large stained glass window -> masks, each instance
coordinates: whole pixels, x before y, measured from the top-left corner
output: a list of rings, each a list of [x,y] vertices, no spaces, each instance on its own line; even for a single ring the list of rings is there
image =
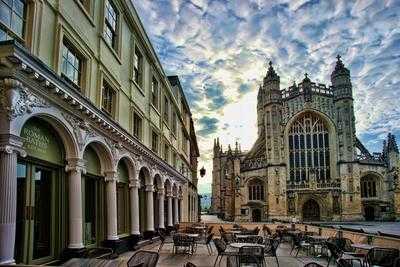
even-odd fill
[[[299,183],[303,181],[308,181],[311,175],[315,175],[316,180],[321,183],[330,181],[330,166],[329,143],[329,134],[325,122],[319,117],[311,113],[305,113],[293,123],[289,131],[289,155],[290,177],[290,183]]]

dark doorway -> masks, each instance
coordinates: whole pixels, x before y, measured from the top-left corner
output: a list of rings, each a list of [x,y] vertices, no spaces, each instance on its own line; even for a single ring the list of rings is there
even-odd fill
[[[370,206],[366,206],[364,211],[365,213],[365,220],[368,221],[374,221],[375,219],[375,211],[374,207]]]
[[[260,222],[261,220],[261,210],[259,209],[253,209],[252,212],[252,222]]]
[[[311,199],[310,198],[303,206],[303,211],[302,209],[303,217],[303,221],[320,221],[320,209],[319,205],[315,200]]]

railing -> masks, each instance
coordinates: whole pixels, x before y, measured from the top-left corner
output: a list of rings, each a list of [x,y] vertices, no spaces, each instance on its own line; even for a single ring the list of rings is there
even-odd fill
[[[282,89],[281,94],[282,94],[282,98],[286,98],[291,97],[302,94],[304,91],[304,87],[303,83],[301,83],[297,86],[291,86],[288,88]],[[331,87],[326,87],[326,85],[324,84],[311,82],[311,91],[314,93],[320,94],[333,96],[333,91]]]
[[[243,162],[242,162],[240,166],[242,171],[254,170],[256,169],[265,168],[267,164],[265,158],[253,158],[251,159],[247,159]]]

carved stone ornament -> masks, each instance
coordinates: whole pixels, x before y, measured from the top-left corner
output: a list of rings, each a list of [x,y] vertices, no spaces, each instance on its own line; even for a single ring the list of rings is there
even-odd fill
[[[21,82],[13,79],[5,79],[0,81],[0,111],[6,112],[7,116],[10,121],[14,119],[27,113],[32,113],[35,108],[47,108],[51,106],[43,99],[31,93],[25,88],[23,87]]]
[[[62,113],[63,116],[66,120],[72,126],[74,134],[76,138],[79,149],[82,150],[84,146],[87,142],[89,138],[96,136],[96,134],[94,130],[90,128],[90,125],[86,122],[72,115],[66,113]]]

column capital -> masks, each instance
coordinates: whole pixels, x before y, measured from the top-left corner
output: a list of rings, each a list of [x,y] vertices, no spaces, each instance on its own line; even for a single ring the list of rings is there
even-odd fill
[[[22,148],[23,146],[23,141],[21,137],[15,135],[9,134],[3,134],[5,135],[0,135],[0,152],[4,152],[8,154],[14,153],[18,153],[21,157],[26,157],[27,155],[26,151]]]
[[[104,172],[105,181],[108,182],[116,182],[117,180],[117,172],[115,171],[108,171]]]
[[[83,159],[77,158],[70,158],[68,159],[67,160],[68,164],[66,165],[65,170],[66,172],[70,172],[74,171],[76,172],[80,172],[84,174],[86,173],[85,161]]]
[[[164,190],[161,190],[157,191],[158,198],[159,197],[166,195],[165,194]]]
[[[167,192],[166,197],[169,198],[173,198],[173,194],[169,192]]]
[[[145,191],[148,192],[154,192],[154,185],[145,185]]]
[[[137,179],[129,179],[129,188],[139,188],[140,186],[139,180]]]

